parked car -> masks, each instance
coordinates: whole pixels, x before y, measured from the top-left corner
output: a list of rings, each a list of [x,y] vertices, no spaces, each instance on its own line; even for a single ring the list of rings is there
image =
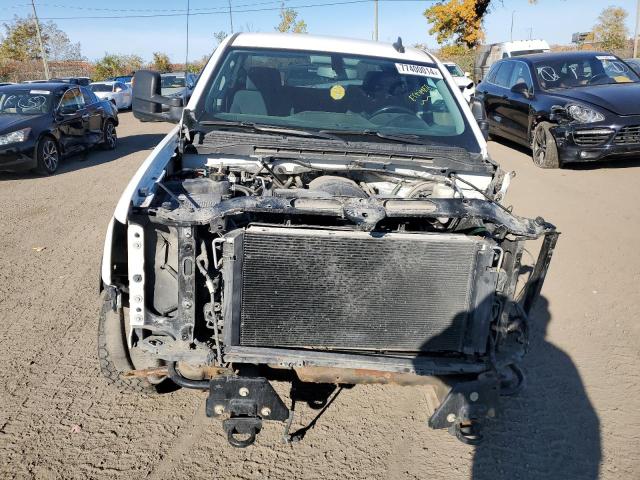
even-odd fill
[[[477,84],[484,79],[487,73],[493,64],[499,60],[503,59],[532,54],[545,53],[550,51],[550,45],[544,40],[523,40],[497,43],[486,45],[479,47],[475,60],[474,69],[474,78]]]
[[[161,75],[161,91],[163,96],[174,97],[178,97],[184,99],[186,103],[191,98],[196,82],[196,75],[191,73],[177,72],[170,73],[165,73]]]
[[[117,81],[106,81],[104,82],[94,82],[89,85],[89,89],[99,98],[103,100],[107,100],[113,102],[118,109],[127,109],[131,107],[132,103],[132,89],[125,84]]]
[[[87,86],[91,83],[91,79],[88,77],[56,77],[49,80],[52,82],[60,82],[83,86]]]
[[[640,77],[626,64],[615,55],[595,52],[560,52],[507,59],[496,63],[485,80],[477,86],[476,96],[485,106],[491,135],[502,137],[532,148],[533,163],[543,168],[556,168],[572,162],[587,162],[610,158],[640,155]]]
[[[96,145],[101,145],[108,149],[115,149],[117,142],[116,128],[118,124],[117,111],[111,102],[99,100],[92,92],[84,87],[61,83],[44,83],[36,85],[20,84],[0,87],[0,171],[16,171],[33,169],[43,174],[54,174],[62,157],[84,150]]]
[[[640,75],[640,59],[636,58],[632,58],[634,59],[627,59],[625,60],[628,65],[633,69],[636,74]]]
[[[469,72],[465,72],[456,64],[452,62],[443,62],[443,64],[452,76],[457,84],[468,103],[472,100],[471,99],[475,93],[475,85],[473,81],[469,78]]]
[[[101,274],[104,306],[99,321],[98,343],[101,368],[106,378],[122,390],[151,391],[162,382],[208,391],[206,414],[221,419],[229,442],[238,448],[250,445],[266,420],[288,421],[293,414],[269,383],[273,379],[293,382],[292,397],[319,405],[332,391],[314,384],[390,383],[434,386],[435,407],[428,424],[433,428],[445,428],[466,442],[478,442],[477,423],[498,414],[498,395],[515,392],[523,379],[518,364],[526,352],[530,310],[540,290],[558,233],[548,222],[517,217],[499,204],[510,179],[488,156],[486,142],[467,103],[441,63],[428,53],[401,45],[291,34],[239,33],[224,40],[209,61],[185,110],[181,98],[161,96],[162,76],[154,71],[135,72],[133,113],[139,120],[182,122],[159,143],[134,176],[119,201],[107,231]],[[513,299],[525,239],[545,238],[537,265],[523,286],[522,304]],[[306,76],[297,71],[292,85],[285,80],[293,65],[308,65]]]
[[[123,75],[125,76],[120,76],[112,78],[111,80],[113,81],[120,82],[125,84],[129,87],[132,87],[132,81],[134,76],[132,75]]]

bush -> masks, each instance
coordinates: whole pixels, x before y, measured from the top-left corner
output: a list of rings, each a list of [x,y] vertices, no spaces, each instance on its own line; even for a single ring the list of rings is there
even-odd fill
[[[97,81],[122,75],[130,75],[142,68],[143,62],[142,58],[137,55],[123,55],[109,54],[107,53],[103,58],[96,62],[94,71],[93,80]]]

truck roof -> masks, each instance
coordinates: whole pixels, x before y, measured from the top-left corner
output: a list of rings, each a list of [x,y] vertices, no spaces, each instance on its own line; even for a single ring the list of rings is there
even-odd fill
[[[405,53],[400,53],[390,44],[386,43],[337,37],[301,34],[265,33],[251,33],[239,33],[233,40],[231,47],[253,47],[326,52],[331,52],[396,59],[400,61],[413,61],[434,63],[435,59],[428,53],[418,49],[405,46]]]

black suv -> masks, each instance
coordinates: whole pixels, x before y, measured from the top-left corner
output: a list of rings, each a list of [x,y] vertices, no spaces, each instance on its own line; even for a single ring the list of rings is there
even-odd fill
[[[490,134],[508,139],[532,148],[533,162],[541,168],[557,168],[566,163],[594,161],[606,158],[640,154],[640,105],[637,100],[640,94],[640,77],[623,61],[612,54],[591,52],[561,52],[531,55],[501,60],[494,65],[487,76],[477,87],[476,98],[483,102],[487,112]]]

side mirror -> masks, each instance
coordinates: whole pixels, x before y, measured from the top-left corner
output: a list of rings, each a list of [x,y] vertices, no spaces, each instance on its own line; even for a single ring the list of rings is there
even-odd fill
[[[79,108],[77,105],[68,105],[64,106],[61,106],[59,110],[59,114],[64,115],[69,115],[74,114],[78,112]]]
[[[135,73],[133,81],[133,89],[132,108],[134,116],[141,121],[145,122],[150,121],[162,121],[174,123],[179,123],[182,113],[183,99],[179,97],[166,97],[161,95],[161,77],[158,72],[147,70],[140,70]]]
[[[486,109],[485,111],[484,103],[477,98],[473,97],[470,103],[470,107],[474,118],[476,121],[486,141],[489,137],[489,124],[487,120]]]
[[[522,95],[526,98],[530,98],[531,96],[527,83],[522,82],[515,85],[511,88],[511,92]]]
[[[118,93],[123,91],[123,89],[119,87],[115,89],[115,93]]]

